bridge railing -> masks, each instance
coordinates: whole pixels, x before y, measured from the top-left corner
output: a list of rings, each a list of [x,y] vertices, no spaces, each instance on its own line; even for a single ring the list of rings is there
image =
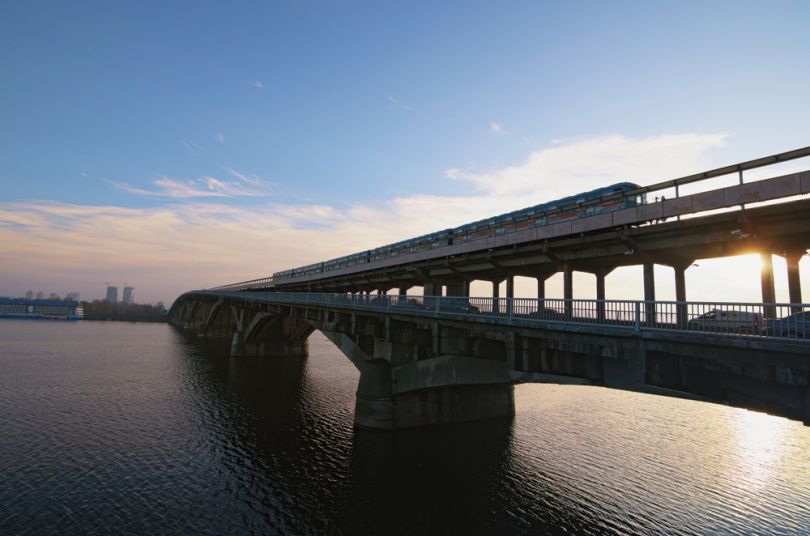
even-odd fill
[[[234,283],[215,287],[209,290],[230,290],[237,291],[261,288],[268,288],[273,286],[273,276],[271,276],[262,278]]]
[[[446,297],[411,295],[381,295],[269,292],[220,292],[229,296],[271,302],[375,310],[432,316],[484,318],[507,323],[518,321],[558,324],[579,324],[618,327],[637,332],[644,330],[661,330],[700,333],[712,335],[805,339],[810,343],[810,304],[777,304],[755,303],[557,299],[470,297]]]

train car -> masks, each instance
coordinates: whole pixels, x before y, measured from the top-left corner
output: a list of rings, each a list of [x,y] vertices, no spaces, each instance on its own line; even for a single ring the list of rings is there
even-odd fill
[[[370,250],[307,266],[275,273],[273,277],[275,281],[285,281],[308,275],[326,272],[371,263],[388,258],[420,252],[458,243],[481,239],[591,216],[644,204],[646,200],[644,196],[626,196],[622,194],[640,187],[636,183],[622,182],[605,187],[563,198],[467,224],[451,229],[447,229]]]

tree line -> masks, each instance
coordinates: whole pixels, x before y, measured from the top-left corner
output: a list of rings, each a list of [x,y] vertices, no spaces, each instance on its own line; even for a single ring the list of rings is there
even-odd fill
[[[114,303],[106,300],[95,300],[91,302],[81,301],[84,311],[84,318],[88,320],[103,320],[126,321],[151,322],[167,322],[167,311],[162,302],[158,302],[154,304],[127,304],[119,302]]]

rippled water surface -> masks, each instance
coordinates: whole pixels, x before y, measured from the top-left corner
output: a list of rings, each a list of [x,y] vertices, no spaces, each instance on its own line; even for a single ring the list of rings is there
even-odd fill
[[[357,371],[323,336],[311,336],[309,359],[229,358],[222,347],[192,341],[166,325],[2,320],[0,332],[0,534],[91,533],[138,534],[167,533],[200,534],[436,534],[573,532],[578,533],[707,533],[810,534],[810,429],[799,423],[722,406],[587,387],[524,384],[516,388],[516,419],[387,433],[353,431],[352,420]]]

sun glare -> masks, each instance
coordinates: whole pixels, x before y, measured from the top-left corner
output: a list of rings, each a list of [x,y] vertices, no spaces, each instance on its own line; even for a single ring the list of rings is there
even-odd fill
[[[761,486],[766,484],[774,472],[776,466],[783,454],[785,436],[790,424],[787,419],[747,410],[735,411],[733,425],[737,448],[738,471],[741,479],[752,485]]]

